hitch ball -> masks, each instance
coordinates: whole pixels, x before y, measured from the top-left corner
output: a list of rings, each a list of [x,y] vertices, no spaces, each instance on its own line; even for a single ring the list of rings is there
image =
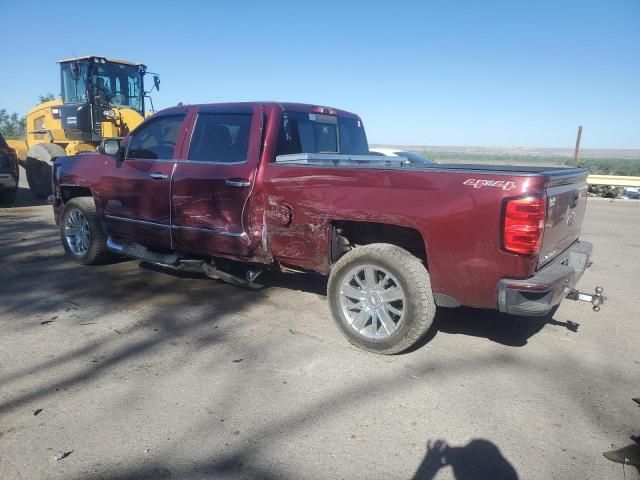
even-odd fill
[[[573,300],[584,301],[592,303],[593,307],[592,308],[594,312],[599,312],[602,304],[603,305],[606,298],[602,295],[603,291],[603,287],[595,287],[595,294],[589,294],[581,292],[575,289],[572,289],[567,296],[567,298]]]

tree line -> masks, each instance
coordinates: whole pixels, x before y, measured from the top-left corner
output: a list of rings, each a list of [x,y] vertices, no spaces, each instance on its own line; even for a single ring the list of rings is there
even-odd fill
[[[26,134],[26,116],[15,112],[9,112],[4,108],[0,110],[0,132],[5,139],[23,139]],[[38,96],[38,104],[53,100],[57,97],[52,93],[46,93],[48,94]]]

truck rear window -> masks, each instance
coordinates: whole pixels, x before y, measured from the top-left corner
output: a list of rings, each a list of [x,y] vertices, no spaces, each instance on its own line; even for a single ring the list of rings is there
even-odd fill
[[[1,133],[0,135],[0,148],[8,148],[8,146],[3,137]]]
[[[302,153],[336,153],[354,155],[368,155],[368,143],[362,122],[354,118],[299,112],[283,112],[280,125],[276,150],[276,155],[282,155]]]

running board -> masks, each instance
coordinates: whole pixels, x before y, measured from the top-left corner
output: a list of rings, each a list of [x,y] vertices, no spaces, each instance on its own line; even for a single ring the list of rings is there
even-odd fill
[[[254,289],[258,289],[263,286],[255,282],[256,278],[262,273],[262,269],[245,268],[241,275],[234,274],[219,268],[212,262],[207,264],[204,260],[184,259],[176,254],[164,254],[152,251],[139,244],[120,244],[114,241],[112,237],[107,237],[107,247],[112,251],[121,255],[138,259],[149,263],[155,265],[181,271],[203,273],[210,278],[219,279],[234,285]]]
[[[219,269],[214,265],[206,263],[202,263],[202,269],[208,278],[219,279],[231,284],[242,287],[253,289],[258,289],[262,288],[262,284],[255,283],[256,278],[262,273],[262,270],[255,270],[247,269],[244,273],[244,277],[227,272]]]
[[[165,254],[154,252],[139,244],[120,244],[114,241],[112,237],[109,236],[106,243],[108,248],[112,251],[119,254],[153,263],[155,264],[167,266],[175,266],[179,260],[179,256],[175,254]]]

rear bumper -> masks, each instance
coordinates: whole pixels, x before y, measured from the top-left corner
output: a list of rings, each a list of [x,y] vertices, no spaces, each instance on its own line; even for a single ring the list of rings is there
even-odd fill
[[[542,316],[550,313],[553,308],[561,302],[577,283],[590,263],[593,247],[591,243],[578,241],[561,254],[548,265],[539,270],[534,276],[524,280],[510,279],[503,279],[498,282],[498,307],[501,312],[517,315],[530,316]]]
[[[11,190],[17,188],[17,184],[16,179],[14,175],[9,173],[0,173],[0,189],[7,189]]]

